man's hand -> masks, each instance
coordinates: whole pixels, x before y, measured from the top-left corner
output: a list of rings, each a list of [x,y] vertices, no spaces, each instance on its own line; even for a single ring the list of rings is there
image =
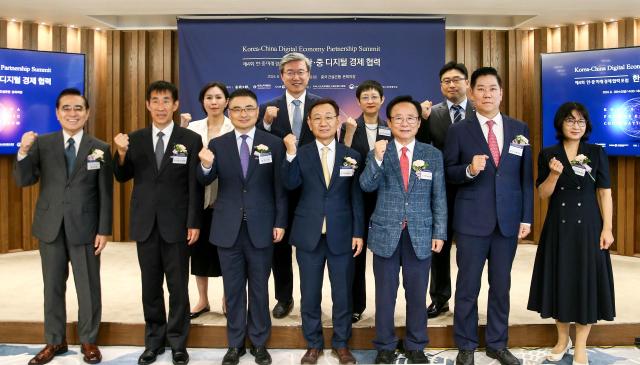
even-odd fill
[[[531,225],[529,224],[527,224],[521,223],[519,229],[518,235],[518,239],[522,239],[526,237],[530,233],[531,229]]]
[[[280,228],[274,227],[273,230],[273,242],[276,243],[281,242],[284,236],[285,230],[284,228]]]
[[[348,117],[345,123],[345,128],[346,134],[353,135],[353,133],[355,133],[357,126],[357,121],[351,117]]]
[[[428,100],[426,100],[421,103],[421,115],[423,119],[428,119],[430,115],[432,108],[432,102]]]
[[[192,245],[197,242],[197,241],[199,237],[200,229],[196,228],[188,228],[187,233],[187,243],[189,246]]]
[[[374,144],[375,156],[376,160],[381,161],[383,161],[383,159],[385,152],[387,148],[388,142],[387,140],[379,140]]]
[[[199,153],[198,156],[200,160],[203,167],[207,169],[211,168],[215,157],[212,151],[207,148],[208,147],[203,147]]]
[[[94,243],[95,252],[93,253],[97,256],[101,254],[107,243],[107,236],[103,235],[96,235]]]
[[[609,248],[614,242],[614,238],[611,230],[605,229],[603,229],[600,236],[600,249],[604,250],[609,249]]]
[[[432,239],[432,251],[438,253],[442,250],[444,243],[444,241],[440,239]]]
[[[362,238],[360,238],[352,237],[352,250],[355,250],[355,252],[353,256],[354,257],[358,256],[362,251],[362,250],[364,243]]]
[[[476,176],[477,175],[486,168],[486,162],[489,158],[489,156],[485,155],[474,155],[471,163],[469,166],[469,171],[472,176]]]
[[[180,116],[180,126],[186,128],[187,128],[189,124],[192,120],[192,117],[190,113],[181,113]]]
[[[294,155],[297,153],[297,149],[296,145],[297,143],[297,139],[295,135],[290,133],[284,137],[283,141],[286,149],[286,153],[290,155]]]
[[[549,162],[549,167],[551,171],[552,174],[559,175],[562,173],[564,167],[562,163],[554,157],[552,157],[552,158]]]
[[[28,131],[22,135],[20,144],[19,153],[23,155],[26,155],[29,151],[33,145],[37,137],[37,133],[36,133],[32,131]]]
[[[270,125],[277,116],[279,109],[278,107],[274,106],[268,106],[265,111],[264,117],[263,118],[263,122]]]

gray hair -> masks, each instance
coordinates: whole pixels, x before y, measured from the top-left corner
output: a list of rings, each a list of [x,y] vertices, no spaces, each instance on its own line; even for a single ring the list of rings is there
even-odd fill
[[[304,61],[307,67],[307,71],[311,71],[311,62],[304,54],[296,52],[292,52],[286,54],[281,58],[279,66],[280,73],[282,74],[284,70],[285,65],[290,62],[297,61]]]

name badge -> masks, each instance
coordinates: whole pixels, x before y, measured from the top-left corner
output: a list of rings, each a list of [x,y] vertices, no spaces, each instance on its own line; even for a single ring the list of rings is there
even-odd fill
[[[91,161],[87,163],[87,170],[99,170],[101,167],[100,162],[98,161]]]
[[[579,176],[584,177],[586,172],[586,169],[580,166],[572,166],[572,168],[575,174]]]
[[[263,153],[259,155],[259,164],[265,164],[272,163],[272,154],[270,153]]]
[[[173,164],[186,164],[187,162],[187,156],[172,156],[172,160]]]
[[[387,127],[379,127],[378,130],[378,134],[382,136],[390,137],[391,135],[391,130]]]
[[[354,169],[350,167],[340,167],[340,177],[350,177],[354,176]]]
[[[522,156],[524,147],[519,145],[514,144],[510,144],[509,151],[509,153],[514,155],[521,156]]]
[[[418,179],[423,180],[432,180],[432,171],[426,170],[422,171],[416,172]]]

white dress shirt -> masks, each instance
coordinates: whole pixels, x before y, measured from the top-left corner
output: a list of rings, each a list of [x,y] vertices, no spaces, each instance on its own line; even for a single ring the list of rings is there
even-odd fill
[[[170,137],[174,128],[174,124],[172,120],[164,129],[161,129],[157,128],[155,124],[152,124],[152,139],[153,145],[152,145],[154,152],[159,138],[157,135],[161,130],[164,133],[163,137],[164,147],[164,151],[162,152],[166,152],[166,151]]]
[[[495,123],[492,129],[496,137],[500,153],[502,152],[503,146],[504,133],[503,128],[503,122],[502,115],[499,113],[491,119]],[[479,121],[485,139],[488,144],[488,134],[489,128],[486,122],[490,119],[476,112],[476,115]]]
[[[249,148],[249,153],[251,157],[251,153],[254,139],[256,129],[254,126],[251,130],[246,133],[242,133],[237,130],[238,129],[234,130],[235,135],[239,154],[240,152],[240,148],[242,141],[241,135],[247,135],[246,142]]]
[[[298,98],[294,98],[287,90],[285,93],[286,102],[288,115],[291,128],[293,131],[293,118],[295,106],[293,103],[293,100],[300,100],[301,115],[302,119],[302,123],[305,123],[304,116],[304,108],[306,96],[306,89]],[[271,124],[268,124],[263,121],[263,125],[266,131],[271,131]]]

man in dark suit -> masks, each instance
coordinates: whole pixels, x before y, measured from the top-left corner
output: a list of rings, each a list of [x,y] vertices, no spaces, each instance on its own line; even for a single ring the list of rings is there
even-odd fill
[[[203,189],[196,180],[196,172],[199,163],[198,154],[202,147],[201,137],[196,133],[174,124],[172,117],[178,106],[178,91],[174,85],[165,81],[155,81],[148,86],[146,94],[146,106],[151,115],[152,125],[128,134],[118,134],[114,139],[116,150],[114,157],[114,175],[119,182],[134,181],[131,199],[130,238],[136,241],[142,281],[142,297],[145,322],[145,350],[137,361],[141,365],[153,364],[158,354],[164,353],[165,341],[170,344],[174,364],[186,364],[189,360],[186,345],[189,327],[188,269],[189,246],[198,240],[202,208]],[[169,315],[168,322],[164,304],[163,283],[165,276],[169,293]]]
[[[358,180],[360,155],[354,150],[337,143],[335,138],[338,125],[339,106],[332,99],[320,99],[311,106],[308,121],[309,127],[315,137],[315,141],[297,149],[295,135],[290,134],[284,138],[287,156],[283,164],[283,178],[286,188],[290,190],[301,188],[301,196],[295,211],[291,234],[291,244],[295,246],[300,276],[302,327],[308,350],[301,360],[301,364],[316,364],[324,348],[321,315],[322,285],[326,263],[328,267],[333,303],[332,317],[333,326],[332,353],[339,358],[339,364],[356,364],[355,359],[348,348],[347,343],[351,336],[352,295],[354,260],[361,252],[363,245],[362,235],[364,230],[362,196]]]
[[[376,142],[375,149],[369,153],[366,166],[360,178],[360,184],[364,192],[377,191],[377,203],[369,225],[368,246],[373,252],[373,267],[376,284],[376,337],[373,343],[378,352],[375,360],[377,364],[394,363],[398,338],[395,333],[394,319],[395,305],[399,281],[399,271],[401,267],[406,300],[406,336],[404,342],[405,353],[410,363],[428,363],[423,350],[428,342],[426,300],[431,253],[440,251],[446,238],[447,209],[442,154],[434,147],[414,140],[420,124],[420,104],[409,96],[399,96],[390,102],[387,108],[387,115],[394,140],[390,143],[383,141]]]
[[[91,364],[99,363],[102,357],[96,342],[101,316],[100,252],[104,249],[112,229],[112,208],[113,184],[109,145],[82,131],[90,114],[88,100],[76,89],[64,89],[56,100],[56,115],[62,127],[62,131],[39,136],[32,131],[25,133],[22,137],[14,170],[15,183],[21,187],[35,184],[40,180],[40,190],[31,231],[39,240],[44,286],[44,330],[46,345],[36,356],[29,361],[29,365],[40,365],[51,361],[54,356],[67,352],[65,295],[69,261],[72,267],[78,298],[78,331],[84,361]]]
[[[286,90],[283,95],[260,105],[257,128],[267,131],[281,139],[290,134],[295,134],[299,147],[313,141],[314,137],[307,124],[308,113],[310,105],[321,98],[306,91],[310,77],[311,62],[306,56],[300,53],[293,52],[284,55],[280,62],[279,70],[281,78]],[[281,243],[274,244],[273,269],[276,304],[272,311],[274,318],[283,318],[291,312],[294,303],[292,295],[293,289],[292,254],[289,237],[287,232]],[[293,219],[293,211],[297,204],[300,192],[296,190],[289,193],[289,211],[288,224],[290,225]]]
[[[454,336],[459,351],[456,364],[474,364],[474,352],[478,344],[478,319],[477,298],[480,290],[482,271],[487,260],[490,290],[488,301],[486,335],[486,352],[489,357],[497,359],[502,364],[520,364],[519,360],[507,350],[509,305],[510,274],[518,240],[529,235],[533,209],[532,168],[531,149],[516,142],[518,136],[530,137],[527,125],[500,113],[502,95],[501,80],[496,70],[490,67],[481,67],[471,75],[471,98],[476,108],[476,113],[469,114],[465,120],[450,127],[446,138],[444,154],[446,172],[448,181],[459,186],[456,196],[453,228],[456,233],[458,274],[456,284],[454,322]]]
[[[363,167],[369,151],[373,150],[377,140],[392,140],[391,132],[385,120],[379,117],[380,108],[384,102],[384,92],[381,84],[374,80],[365,80],[356,88],[356,95],[362,114],[356,119],[348,118],[342,127],[339,141],[356,150],[362,158],[361,163]],[[354,279],[352,292],[353,298],[353,307],[352,322],[356,323],[360,320],[366,307],[366,253],[355,257]],[[376,192],[363,193],[364,213],[364,221],[367,225],[375,208],[376,202]],[[363,239],[365,245],[362,249],[366,251],[367,232],[365,228]]]
[[[258,112],[257,96],[249,89],[238,89],[231,93],[228,104],[229,115],[235,130],[210,141],[208,146],[199,153],[201,165],[198,169],[198,181],[205,186],[218,179],[218,195],[214,204],[209,241],[217,246],[222,272],[225,296],[227,303],[227,335],[229,348],[223,359],[222,365],[234,365],[239,363],[239,358],[246,353],[245,340],[247,334],[252,344],[251,354],[255,356],[255,362],[262,365],[271,364],[271,358],[265,346],[271,332],[271,319],[269,313],[268,279],[271,268],[274,244],[282,241],[287,222],[287,197],[281,180],[280,167],[284,157],[283,140],[255,128]],[[247,287],[248,291],[248,310],[247,305]]]
[[[443,152],[446,133],[452,124],[460,122],[474,111],[472,103],[467,100],[467,92],[469,85],[468,72],[464,64],[451,61],[444,65],[439,72],[441,83],[441,91],[445,100],[431,108],[431,101],[422,102],[422,116],[424,120],[416,137],[418,141],[431,144]],[[447,183],[448,228],[447,233],[447,239],[442,250],[432,256],[431,277],[429,291],[431,298],[431,303],[427,309],[428,318],[435,318],[440,314],[449,310],[449,301],[451,294],[450,253],[454,234],[452,226],[456,185]]]

